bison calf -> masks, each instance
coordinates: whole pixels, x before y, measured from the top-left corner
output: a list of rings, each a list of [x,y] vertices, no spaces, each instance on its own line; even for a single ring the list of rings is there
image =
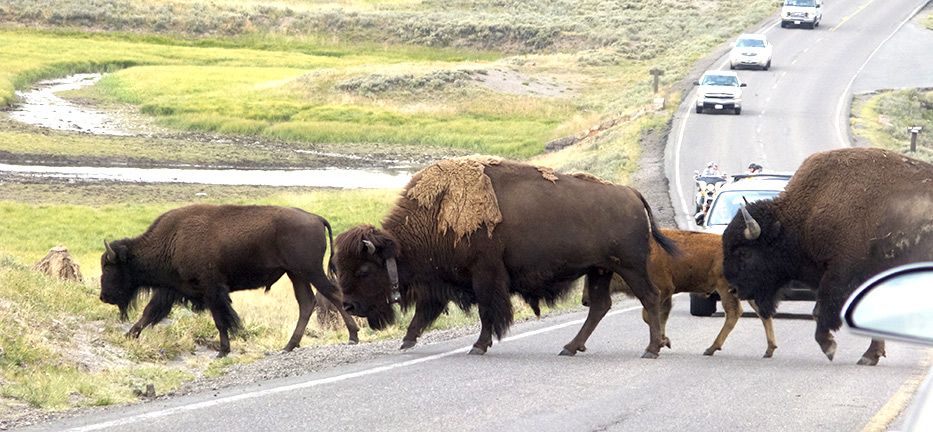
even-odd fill
[[[196,311],[209,310],[220,333],[219,358],[230,352],[228,333],[236,333],[241,323],[232,306],[230,292],[264,287],[268,289],[285,274],[291,279],[299,306],[299,319],[293,334],[284,349],[288,352],[298,346],[316,303],[310,284],[314,285],[325,298],[336,305],[342,305],[342,295],[325,274],[322,263],[329,237],[333,243],[331,227],[324,218],[299,209],[269,206],[193,205],[169,211],[158,217],[142,236],[105,243],[105,252],[102,256],[101,301],[118,306],[124,320],[128,315],[128,310],[140,290],[152,290],[152,297],[139,319],[127,333],[127,337],[137,337],[144,328],[157,323],[168,316],[174,303],[188,304]],[[357,342],[358,327],[349,315],[340,309],[352,343]]]
[[[719,235],[698,232],[663,229],[661,233],[676,242],[682,254],[673,257],[653,244],[648,265],[649,276],[659,291],[662,340],[666,346],[670,348],[670,341],[666,335],[666,323],[672,307],[672,295],[683,292],[710,294],[715,292],[720,296],[725,314],[725,323],[711,346],[704,351],[704,355],[712,355],[721,348],[742,314],[741,302],[736,298],[722,272],[722,241]],[[771,358],[776,347],[772,318],[762,318],[767,342],[767,347],[764,357]],[[613,277],[611,291],[632,295],[631,290],[621,278]],[[583,304],[588,307],[589,299],[588,286],[584,288]],[[648,322],[648,313],[643,309],[643,319]]]

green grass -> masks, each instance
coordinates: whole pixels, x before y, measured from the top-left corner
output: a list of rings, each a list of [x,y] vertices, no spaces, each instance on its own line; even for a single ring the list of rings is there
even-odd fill
[[[851,121],[854,134],[867,140],[874,146],[889,149],[919,159],[933,163],[933,134],[927,132],[933,131],[933,90],[910,89],[909,90],[886,91],[866,97],[856,99],[852,108],[853,117]],[[917,152],[910,152],[910,134],[907,129],[918,125],[923,128],[917,139]]]

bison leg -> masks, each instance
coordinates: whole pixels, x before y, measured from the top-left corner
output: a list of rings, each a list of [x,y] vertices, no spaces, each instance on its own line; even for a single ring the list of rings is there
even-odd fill
[[[173,291],[165,289],[158,289],[153,291],[152,297],[143,312],[140,318],[130,329],[125,336],[129,338],[138,338],[141,332],[145,327],[153,325],[161,321],[169,315],[177,297]]]
[[[628,268],[620,268],[617,271],[622,277],[632,290],[633,294],[641,301],[644,309],[647,313],[650,337],[650,341],[642,357],[645,358],[657,358],[662,344],[662,336],[663,332],[661,324],[659,302],[659,293],[648,277],[644,269],[635,270]]]
[[[298,347],[306,329],[307,325],[316,305],[316,300],[311,290],[310,284],[305,280],[291,273],[288,275],[292,282],[294,292],[299,308],[299,317],[293,334],[286,345],[283,350],[287,352],[292,350]]]
[[[232,303],[227,286],[220,286],[211,298],[205,298],[206,302],[209,306],[215,325],[218,329],[220,337],[220,345],[217,357],[220,358],[225,357],[230,351],[229,333],[236,333],[240,325],[240,321],[238,316],[232,307]]]
[[[446,305],[444,303],[434,300],[419,300],[416,306],[415,313],[404,337],[400,349],[408,349],[415,346],[418,339],[426,328],[434,322],[445,309]]]
[[[753,300],[748,300],[749,304],[760,317],[765,330],[768,347],[763,357],[764,358],[771,358],[775,349],[777,348],[775,334],[774,336],[773,321],[772,317],[765,318],[761,317],[761,313],[759,313],[757,305]]]
[[[665,346],[671,349],[671,344],[670,340],[666,335],[666,324],[672,308],[672,298],[667,298],[660,303],[660,317],[662,346]],[[644,322],[650,326],[650,315],[647,309],[643,308],[642,311],[642,317]]]
[[[721,349],[726,339],[731,332],[738,321],[742,313],[742,306],[738,299],[726,289],[717,288],[717,292],[719,293],[723,307],[725,316],[725,320],[722,328],[711,346],[704,351],[704,355],[711,356],[717,351]]]
[[[877,364],[880,358],[885,356],[885,342],[881,339],[872,339],[871,343],[867,351],[863,355],[858,362],[859,365],[869,365],[873,366]]]
[[[343,300],[340,292],[323,273],[319,274],[315,274],[311,276],[311,282],[326,299],[333,304],[343,320],[348,332],[348,344],[357,344],[359,341],[358,335],[359,327],[347,311],[343,307]]]
[[[828,271],[821,280],[817,293],[817,300],[814,309],[814,316],[817,322],[815,334],[815,339],[828,359],[832,362],[837,345],[831,332],[840,328],[842,323],[840,315],[841,309],[847,296],[846,279],[835,275],[841,273],[837,271]]]
[[[501,339],[511,324],[513,317],[513,312],[508,289],[508,274],[502,262],[498,261],[486,265],[480,264],[474,271],[472,278],[472,285],[481,321],[481,330],[480,335],[469,354],[482,355],[492,346],[492,335],[495,334],[497,338]]]
[[[572,356],[579,352],[586,351],[585,344],[591,334],[601,320],[609,310],[612,302],[609,290],[609,286],[611,281],[612,273],[604,270],[598,270],[587,273],[586,280],[585,289],[588,293],[589,307],[589,311],[586,320],[576,336],[567,344],[563,348],[559,355],[566,356]]]

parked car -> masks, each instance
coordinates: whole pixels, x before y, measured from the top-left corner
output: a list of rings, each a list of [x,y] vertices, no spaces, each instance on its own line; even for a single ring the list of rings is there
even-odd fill
[[[721,235],[746,201],[750,202],[776,198],[783,190],[793,174],[785,172],[773,172],[769,173],[743,174],[731,176],[729,182],[720,188],[714,197],[705,218],[698,225],[699,230]],[[719,298],[715,293],[708,297],[702,294],[692,294],[690,296],[690,313],[695,316],[710,316],[716,312]],[[814,291],[808,287],[801,285],[790,285],[783,290],[783,300],[815,300]]]
[[[704,73],[698,81],[693,83],[699,86],[697,93],[696,108],[696,113],[702,113],[704,109],[727,110],[731,110],[737,115],[741,114],[742,102],[742,92],[741,88],[747,85],[741,82],[735,72],[712,70]]]
[[[773,51],[773,47],[764,34],[741,34],[737,40],[730,53],[730,69],[735,69],[741,67],[748,67],[759,68],[763,70],[767,70],[771,67]]]
[[[785,0],[781,12],[781,25],[783,29],[790,26],[805,26],[811,29],[819,26],[822,17],[821,0]]]
[[[860,286],[848,299],[842,310],[842,319],[853,332],[876,338],[895,339],[929,346],[933,346],[933,262],[923,262],[896,267],[877,275]],[[924,382],[915,395],[900,429],[908,431],[933,431],[933,366]]]

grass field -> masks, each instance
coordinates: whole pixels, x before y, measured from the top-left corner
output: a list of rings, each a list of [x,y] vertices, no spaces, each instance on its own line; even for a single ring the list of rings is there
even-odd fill
[[[0,0],[0,105],[14,103],[14,92],[39,80],[81,72],[110,72],[97,86],[65,95],[106,106],[129,106],[167,130],[241,137],[226,143],[192,143],[184,138],[112,138],[38,131],[0,121],[0,154],[13,159],[115,162],[135,164],[217,164],[299,166],[315,163],[292,149],[379,154],[383,152],[477,152],[522,159],[568,171],[587,171],[623,183],[637,168],[642,134],[664,128],[681,96],[671,89],[701,56],[776,10],[772,0],[556,0],[460,0],[232,1]],[[139,234],[162,211],[195,201],[295,205],[326,216],[338,232],[355,223],[378,223],[398,191],[314,191],[305,189],[162,185],[27,185],[8,183],[0,187],[0,325],[0,417],[25,404],[51,410],[135,400],[132,390],[153,381],[161,393],[196,375],[217,373],[232,362],[253,360],[282,347],[298,315],[290,288],[277,286],[269,293],[235,293],[235,306],[245,322],[245,331],[232,342],[233,359],[214,361],[202,351],[218,337],[209,317],[177,309],[170,324],[147,330],[139,341],[124,340],[116,309],[98,301],[101,241]],[[58,243],[68,247],[82,267],[85,283],[60,283],[38,275],[27,268]],[[543,154],[546,141],[556,138],[584,134],[611,119],[616,125],[561,152]],[[663,68],[662,89],[668,109],[652,111],[650,68]],[[341,332],[324,332],[313,326],[303,344],[339,342],[347,337]],[[477,318],[453,312],[437,326],[472,324]],[[377,334],[364,329],[361,339],[400,338],[399,326]],[[239,145],[255,137],[276,147]]]
[[[908,90],[887,91],[859,98],[853,104],[853,116],[852,121],[853,133],[868,140],[872,145],[899,152],[912,157],[933,163],[933,135],[927,132],[933,130],[933,90],[922,90],[912,89]],[[910,134],[906,129],[920,125],[924,130],[918,135],[917,152],[910,152]]]

